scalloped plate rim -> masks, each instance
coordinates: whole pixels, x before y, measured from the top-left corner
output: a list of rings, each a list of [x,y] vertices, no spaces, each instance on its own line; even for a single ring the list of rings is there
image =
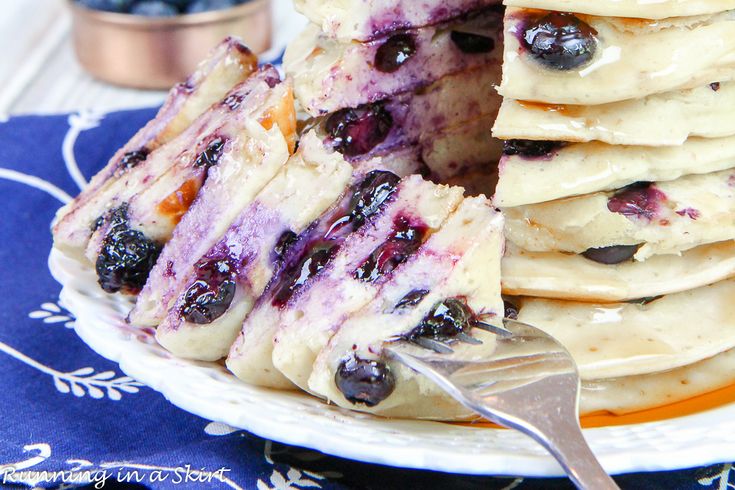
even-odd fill
[[[438,422],[383,419],[327,405],[304,393],[282,392],[246,385],[229,374],[219,364],[185,361],[169,355],[159,346],[143,341],[110,320],[122,321],[124,302],[118,298],[104,295],[96,285],[90,271],[53,248],[47,261],[52,275],[62,285],[61,300],[75,316],[75,331],[82,341],[100,355],[118,364],[125,374],[160,392],[177,407],[204,418],[226,424],[281,443],[314,449],[330,455],[364,462],[398,467],[477,475],[508,475],[530,477],[555,477],[565,475],[558,464],[528,437],[516,432],[496,429],[463,427]],[[681,469],[735,460],[735,440],[717,439],[713,435],[735,432],[735,403],[707,411],[674,419],[626,426],[585,429],[584,433],[606,470],[613,474]],[[232,409],[232,400],[192,396],[181,379],[166,379],[166,368],[197,377],[208,376],[199,386],[209,388],[219,385],[246,394],[270,409],[245,413],[246,403],[238,404],[240,411]],[[639,443],[631,447],[614,447],[615,440],[630,442],[631,437]],[[354,438],[367,435],[384,437],[378,441],[361,441]],[[477,451],[477,444],[494,440],[496,445]],[[472,443],[464,452],[448,442]],[[517,445],[522,451],[508,454],[507,443]],[[162,369],[145,369],[146,364],[153,364]],[[303,416],[285,414],[290,409]],[[436,441],[427,434],[443,436]],[[316,412],[306,416],[306,407]],[[706,429],[711,430],[704,439]]]

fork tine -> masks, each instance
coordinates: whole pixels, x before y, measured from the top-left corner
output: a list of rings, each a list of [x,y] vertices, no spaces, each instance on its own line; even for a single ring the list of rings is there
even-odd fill
[[[513,336],[511,332],[505,329],[488,323],[480,320],[475,320],[472,326],[489,332],[502,337],[506,337]]]
[[[447,345],[441,342],[432,339],[421,337],[416,337],[410,341],[422,347],[433,351],[437,353],[454,353],[453,349]]]
[[[459,332],[456,337],[459,341],[474,345],[480,345],[484,343],[479,339],[473,337],[463,332]]]

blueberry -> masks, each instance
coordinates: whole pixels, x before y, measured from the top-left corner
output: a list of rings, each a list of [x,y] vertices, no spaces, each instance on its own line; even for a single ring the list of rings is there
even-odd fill
[[[530,23],[523,32],[522,43],[530,52],[532,57],[547,68],[558,70],[570,70],[580,67],[588,62],[594,57],[597,47],[596,30],[573,14],[567,13],[552,12]]]
[[[226,141],[224,138],[216,138],[209,142],[205,150],[198,155],[194,162],[194,166],[199,167],[204,167],[208,168],[217,164],[222,154]]]
[[[463,52],[469,54],[490,53],[495,47],[495,42],[492,38],[476,34],[457,31],[452,31],[450,37],[454,44]]]
[[[172,4],[159,0],[144,0],[134,3],[130,9],[130,14],[151,17],[169,17],[179,15],[179,10]]]
[[[534,140],[512,139],[503,141],[503,154],[508,156],[517,155],[530,158],[547,156],[563,146],[564,142],[554,141]]]
[[[341,362],[335,374],[335,383],[348,401],[354,404],[363,404],[369,407],[375,406],[390,396],[395,388],[395,378],[389,366],[383,362],[374,360],[368,360],[355,357],[350,357]]]
[[[354,278],[366,282],[373,282],[390,273],[418,250],[422,243],[428,229],[424,224],[412,225],[405,217],[399,217],[396,221],[393,231],[384,243],[380,245],[354,273]]]
[[[282,263],[284,260],[288,251],[294,243],[298,240],[298,236],[292,230],[288,230],[281,235],[277,241],[273,251],[274,261],[276,263]]]
[[[407,337],[409,340],[421,337],[429,338],[440,341],[451,340],[460,333],[466,333],[470,330],[475,319],[474,314],[464,300],[457,298],[449,298],[435,304],[419,325],[410,332]]]
[[[584,257],[595,262],[608,265],[612,265],[622,263],[631,260],[641,246],[639,245],[620,245],[618,246],[614,246],[599,248],[591,248],[581,254]]]
[[[721,83],[719,82],[714,82],[709,85],[712,90],[716,92],[720,90],[721,86]]]
[[[145,147],[140,149],[131,151],[124,154],[121,158],[119,165],[120,169],[124,170],[136,167],[139,164],[147,159],[149,152]]]
[[[339,249],[339,245],[334,245],[319,243],[315,243],[309,250],[302,259],[294,266],[288,268],[281,276],[278,281],[277,288],[272,301],[272,305],[278,308],[283,308],[298,290],[304,286],[309,280],[320,273],[329,263],[334,257]]]
[[[416,43],[414,37],[410,34],[398,34],[391,37],[387,40],[377,49],[374,61],[375,67],[380,71],[386,73],[394,73],[416,53]]]
[[[352,224],[355,229],[359,228],[367,219],[376,214],[387,200],[393,195],[401,178],[389,171],[377,170],[367,174],[354,193],[350,203],[350,216]]]
[[[410,292],[405,296],[396,304],[395,309],[413,308],[419,304],[430,291],[422,289],[420,290],[414,290]]]
[[[234,278],[235,271],[228,259],[201,259],[195,267],[197,278],[185,293],[181,310],[181,315],[184,320],[196,324],[210,324],[223,315],[232,303],[236,289]]]
[[[210,11],[219,10],[230,8],[238,4],[235,0],[193,0],[187,5],[185,12],[188,14],[198,13]]]
[[[516,305],[509,301],[504,300],[504,317],[513,320],[517,320],[519,313],[519,309]]]
[[[658,211],[660,202],[665,199],[665,195],[648,182],[638,182],[622,189],[608,200],[608,210],[612,212],[619,213],[627,217],[632,217],[649,220],[653,219]]]
[[[393,125],[393,119],[389,111],[387,111],[382,103],[364,105],[357,108],[343,109],[333,114],[327,119],[325,129],[332,138],[335,149],[349,157],[353,157],[366,154],[385,140]]]
[[[111,211],[107,218],[111,224],[107,234],[103,240],[101,250],[97,258],[95,267],[98,277],[98,281],[103,290],[110,293],[122,291],[134,294],[139,292],[145,284],[152,268],[161,252],[161,246],[149,239],[141,232],[129,228],[127,212],[127,206],[122,206]]]
[[[129,9],[132,0],[75,0],[78,4],[90,9],[109,12],[126,13]]]

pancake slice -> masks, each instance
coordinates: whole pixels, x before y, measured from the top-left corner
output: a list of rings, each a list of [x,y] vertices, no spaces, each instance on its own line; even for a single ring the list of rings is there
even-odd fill
[[[173,166],[152,183],[118,205],[98,224],[87,247],[87,258],[95,264],[101,286],[105,291],[135,294],[140,291],[155,261],[153,250],[159,248],[171,238],[174,229],[195,201],[221,211],[220,222],[215,219],[209,221],[215,231],[227,229],[228,219],[238,212],[228,209],[228,205],[248,200],[271,179],[288,158],[289,140],[293,142],[295,118],[290,86],[280,83],[274,67],[266,67],[235,89],[218,105],[202,117],[205,124],[192,126],[179,137],[183,151],[176,153]],[[239,183],[238,189],[224,192],[230,179]],[[227,201],[227,195],[238,194],[232,203]],[[276,120],[284,124],[283,129],[275,124]],[[143,247],[146,253],[138,252]]]
[[[440,225],[462,198],[462,189],[434,185],[418,176],[412,176],[400,181],[396,175],[382,170],[367,174],[346,197],[346,201],[328,213],[299,238],[279,272],[244,323],[240,335],[230,351],[226,366],[240,379],[257,385],[274,387],[283,386],[284,374],[299,383],[300,368],[312,365],[301,360],[311,357],[329,340],[329,328],[371,299],[377,286],[408,258],[425,236]],[[278,333],[277,344],[289,343],[283,351],[289,358],[275,367],[274,338]],[[292,329],[292,333],[279,328]]]
[[[170,142],[182,133],[215,103],[223,99],[233,87],[247,79],[257,68],[257,57],[237,39],[227,38],[210,53],[188,80],[173,87],[154,119],[141,129],[112,157],[104,168],[93,177],[85,189],[70,203],[58,211],[53,228],[55,247],[80,260],[94,221],[107,210],[108,201],[99,198],[101,194],[107,196],[113,195],[128,185],[141,185],[136,179],[155,165],[149,165],[149,159],[154,151]],[[161,169],[154,169],[150,174],[157,176]]]
[[[603,411],[615,414],[624,414],[658,407],[684,401],[725,388],[731,387],[735,382],[735,349],[731,349],[712,357],[683,367],[662,372],[604,380],[592,380],[583,382],[580,401],[580,413],[583,415]]]
[[[471,417],[470,413],[455,402],[431,382],[399,364],[387,361],[381,354],[385,342],[401,342],[403,348],[412,348],[411,343],[399,339],[432,337],[431,332],[444,332],[456,352],[446,357],[471,358],[493,349],[495,344],[493,335],[478,329],[468,330],[475,319],[490,319],[504,315],[499,281],[503,218],[483,197],[465,199],[440,230],[433,234],[418,253],[382,288],[376,298],[344,322],[317,358],[309,382],[311,391],[342,407],[395,417],[449,419]],[[468,333],[484,342],[479,346],[454,341],[458,332]]]
[[[191,243],[193,234],[186,234],[177,243],[171,242],[164,251],[179,272],[173,276],[164,274],[156,280],[165,282],[153,289],[159,291],[165,285],[168,289],[163,298],[174,303],[157,329],[156,336],[161,345],[180,357],[202,360],[217,360],[225,356],[240,330],[244,319],[281,265],[288,248],[301,233],[345,192],[353,172],[351,166],[336,153],[326,150],[314,133],[308,133],[301,139],[298,151],[279,172],[239,214],[226,231],[217,235],[217,241],[202,252],[200,243]],[[204,212],[202,217],[213,216]]]
[[[499,89],[500,94],[511,99],[560,104],[594,105],[644,97],[654,94],[732,80],[735,76],[735,10],[701,16],[666,19],[658,21],[579,15],[554,12],[508,8],[505,17],[503,81]],[[564,37],[561,32],[574,32],[574,36]],[[568,42],[563,47],[556,42]]]
[[[579,254],[594,249],[623,246],[639,246],[634,256],[639,261],[658,254],[677,254],[700,245],[735,239],[735,170],[726,170],[709,174],[688,176],[669,182],[635,184],[615,192],[598,193],[556,201],[517,207],[505,208],[507,238],[521,249],[536,252],[566,252]]]
[[[403,266],[415,254],[420,254],[423,242],[436,232],[462,199],[463,189],[436,185],[414,176],[406,179],[399,186],[396,197],[379,217],[346,239],[345,243],[328,268],[312,281],[307,292],[294,297],[281,311],[278,328],[274,336],[272,357],[274,366],[299,387],[306,389],[312,366],[317,355],[344,320],[373,299],[382,285],[403,273]]]
[[[666,296],[648,302],[601,304],[530,298],[521,298],[518,319],[546,331],[557,339],[570,351],[578,366],[581,378],[585,380],[614,378],[665,371],[698,362],[735,347],[735,304],[732,300],[735,289],[735,280],[725,280],[716,284]]]
[[[502,277],[504,294],[519,296],[531,296],[579,301],[606,302],[629,301],[675,293],[697,288],[735,276],[735,242],[727,241],[697,247],[683,252],[680,256],[664,255],[654,256],[643,262],[628,260],[618,264],[606,264],[595,262],[580,255],[573,255],[556,252],[527,252],[509,244],[504,255]]]
[[[506,144],[506,153],[514,153],[503,157],[500,163],[500,180],[493,200],[498,207],[510,207],[543,202],[601,191],[613,190],[641,181],[672,181],[686,175],[711,173],[735,167],[735,136],[715,139],[691,138],[681,146],[667,147],[616,146],[597,142],[565,145],[548,142],[511,141]],[[536,153],[524,154],[529,148]]]
[[[429,85],[447,75],[485,66],[498,65],[501,55],[499,36],[502,29],[502,16],[496,9],[490,9],[450,23],[397,33],[390,37],[364,43],[337,41],[324,36],[316,25],[309,25],[287,49],[284,59],[285,72],[293,78],[296,97],[307,113],[317,116],[378,101],[397,94],[416,90]],[[473,36],[471,43],[464,39],[469,35]]]
[[[731,0],[660,0],[652,1],[628,0],[504,0],[504,4],[511,7],[519,7],[566,12],[571,12],[608,17],[621,17],[651,19],[664,19],[672,17],[682,17],[716,13],[731,9],[733,5]]]
[[[367,41],[385,36],[397,30],[411,29],[441,23],[479,9],[500,4],[499,0],[426,0],[419,2],[411,0],[295,0],[294,4],[297,10],[319,26],[326,36],[344,41]]]
[[[719,138],[735,135],[735,119],[731,116],[735,108],[735,82],[701,84],[694,88],[646,96],[642,98],[597,105],[576,105],[548,104],[508,99],[504,100],[493,130],[494,137],[505,139],[552,140],[578,142],[599,141],[615,145],[672,146],[683,144],[689,137]]]

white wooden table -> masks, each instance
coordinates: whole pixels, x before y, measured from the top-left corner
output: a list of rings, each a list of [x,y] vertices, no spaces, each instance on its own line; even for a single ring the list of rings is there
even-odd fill
[[[105,111],[158,105],[163,99],[165,92],[120,88],[94,79],[81,68],[74,55],[71,38],[71,17],[66,0],[3,0],[0,12],[0,45],[2,49],[0,56],[0,118],[15,114],[59,113],[87,109]],[[273,46],[283,46],[289,37],[300,31],[306,21],[293,11],[290,0],[274,0],[274,31],[276,35]]]

